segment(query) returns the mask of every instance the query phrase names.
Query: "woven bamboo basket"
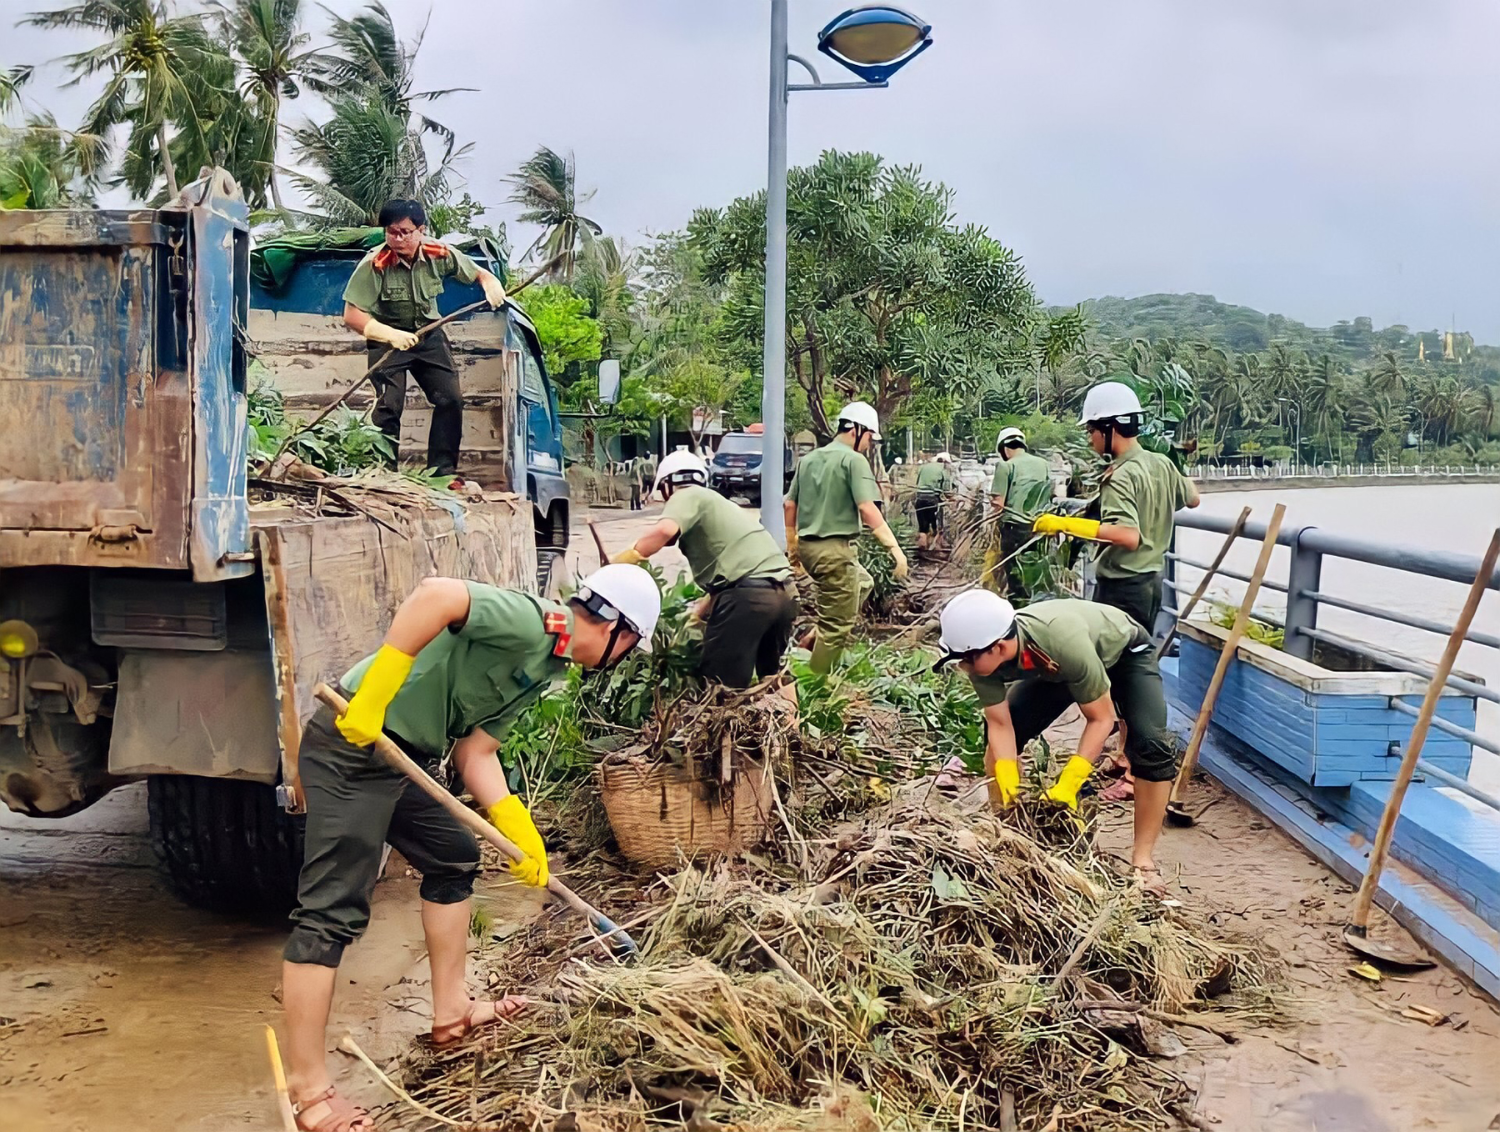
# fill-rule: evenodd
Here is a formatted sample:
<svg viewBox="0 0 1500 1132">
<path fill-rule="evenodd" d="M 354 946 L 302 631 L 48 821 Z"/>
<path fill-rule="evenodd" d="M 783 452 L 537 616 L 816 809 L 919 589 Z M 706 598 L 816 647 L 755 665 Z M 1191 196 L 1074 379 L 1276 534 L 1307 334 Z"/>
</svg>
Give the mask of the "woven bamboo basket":
<svg viewBox="0 0 1500 1132">
<path fill-rule="evenodd" d="M 737 758 L 725 784 L 708 761 L 697 763 L 696 777 L 685 768 L 666 761 L 649 761 L 639 756 L 614 755 L 598 765 L 601 799 L 620 850 L 632 862 L 655 869 L 676 866 L 681 856 L 696 860 L 710 855 L 736 855 L 765 842 L 771 825 L 775 787 L 762 763 Z"/>
</svg>

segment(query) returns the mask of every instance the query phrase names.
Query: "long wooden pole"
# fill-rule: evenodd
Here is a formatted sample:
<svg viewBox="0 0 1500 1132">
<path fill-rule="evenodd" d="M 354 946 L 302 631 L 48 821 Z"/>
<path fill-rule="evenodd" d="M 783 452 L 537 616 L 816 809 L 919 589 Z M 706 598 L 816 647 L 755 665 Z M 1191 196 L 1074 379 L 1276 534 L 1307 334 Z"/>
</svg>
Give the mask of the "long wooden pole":
<svg viewBox="0 0 1500 1132">
<path fill-rule="evenodd" d="M 493 826 L 464 804 L 428 774 L 383 733 L 375 740 L 374 749 L 390 766 L 406 776 L 477 837 L 495 846 L 509 861 L 520 862 L 526 856 Z M 611 950 L 633 952 L 639 949 L 622 928 L 577 895 L 555 876 L 550 875 L 547 890 L 582 915 Z M 347 711 L 348 703 L 328 685 L 320 683 L 314 689 L 314 696 L 340 716 Z"/>
<path fill-rule="evenodd" d="M 1156 651 L 1158 658 L 1163 657 L 1178 633 L 1178 626 L 1182 621 L 1186 621 L 1204 595 L 1213 578 L 1240 536 L 1251 513 L 1251 507 L 1245 506 L 1229 531 L 1221 547 L 1186 604 L 1182 607 L 1168 632 Z"/>
<path fill-rule="evenodd" d="M 1263 539 L 1259 557 L 1230 632 L 1222 647 L 1218 661 L 1197 717 L 1181 769 L 1174 783 L 1169 804 L 1178 806 L 1195 769 L 1202 743 L 1211 719 L 1217 696 L 1251 617 L 1251 612 L 1270 562 L 1285 512 L 1285 505 L 1277 504 Z"/>
<path fill-rule="evenodd" d="M 1500 528 L 1492 536 L 1463 608 L 1453 628 L 1442 656 L 1432 676 L 1377 829 L 1366 872 L 1356 896 L 1350 926 L 1361 936 L 1367 930 L 1375 893 L 1388 856 L 1395 825 L 1439 701 L 1463 643 L 1500 557 Z"/>
</svg>

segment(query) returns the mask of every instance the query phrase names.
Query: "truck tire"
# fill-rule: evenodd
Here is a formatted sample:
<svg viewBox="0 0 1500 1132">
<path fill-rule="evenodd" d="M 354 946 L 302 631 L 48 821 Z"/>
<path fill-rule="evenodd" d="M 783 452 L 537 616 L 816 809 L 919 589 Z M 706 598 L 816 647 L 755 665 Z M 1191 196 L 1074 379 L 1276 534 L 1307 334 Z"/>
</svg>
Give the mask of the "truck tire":
<svg viewBox="0 0 1500 1132">
<path fill-rule="evenodd" d="M 558 564 L 562 561 L 565 551 L 550 547 L 538 547 L 537 556 L 537 592 L 541 597 L 551 597 L 551 589 Z"/>
<path fill-rule="evenodd" d="M 273 787 L 257 783 L 182 775 L 155 775 L 148 780 L 148 807 L 151 842 L 171 887 L 186 903 L 209 910 L 266 919 L 283 917 L 294 907 L 303 849 L 303 819 L 284 813 Z"/>
</svg>

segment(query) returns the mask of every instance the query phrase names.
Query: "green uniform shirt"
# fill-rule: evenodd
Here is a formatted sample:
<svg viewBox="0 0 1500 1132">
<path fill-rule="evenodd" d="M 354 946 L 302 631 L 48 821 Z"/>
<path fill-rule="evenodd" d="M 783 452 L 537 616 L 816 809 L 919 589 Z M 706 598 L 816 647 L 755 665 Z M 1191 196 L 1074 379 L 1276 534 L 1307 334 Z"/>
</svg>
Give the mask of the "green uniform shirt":
<svg viewBox="0 0 1500 1132">
<path fill-rule="evenodd" d="M 554 677 L 562 673 L 571 659 L 572 610 L 518 591 L 467 581 L 471 604 L 468 619 L 459 631 L 445 631 L 420 651 L 406 680 L 387 709 L 385 727 L 422 752 L 440 757 L 453 742 L 480 728 L 498 741 L 524 708 L 541 696 Z M 374 656 L 361 660 L 340 680 L 346 691 L 356 691 Z M 561 630 L 548 632 L 548 622 Z"/>
<path fill-rule="evenodd" d="M 1160 572 L 1164 566 L 1164 557 L 1171 544 L 1174 512 L 1197 499 L 1197 491 L 1166 457 L 1138 445 L 1115 459 L 1100 488 L 1100 518 L 1103 523 L 1137 529 L 1140 534 L 1140 545 L 1134 551 L 1111 545 L 1098 558 L 1097 573 L 1100 577 L 1119 578 Z"/>
<path fill-rule="evenodd" d="M 1003 702 L 1009 683 L 1033 679 L 1066 684 L 1076 703 L 1091 703 L 1111 690 L 1107 670 L 1119 660 L 1127 646 L 1149 640 L 1127 614 L 1113 607 L 1079 599 L 1060 599 L 1041 601 L 1016 612 L 1019 644 L 1016 659 L 986 677 L 970 676 L 979 701 L 987 707 Z"/>
<path fill-rule="evenodd" d="M 918 470 L 916 480 L 916 488 L 919 493 L 928 494 L 940 494 L 950 489 L 951 482 L 947 465 L 943 462 L 935 461 L 922 465 Z"/>
<path fill-rule="evenodd" d="M 995 471 L 990 495 L 1003 497 L 1004 503 L 1000 520 L 1005 523 L 1030 526 L 1037 514 L 1044 510 L 1053 497 L 1050 465 L 1046 459 L 1022 450 L 1009 460 L 1002 457 Z"/>
<path fill-rule="evenodd" d="M 712 490 L 699 486 L 675 487 L 661 514 L 679 527 L 677 544 L 688 561 L 696 584 L 706 590 L 712 591 L 748 578 L 786 579 L 792 575 L 789 561 L 771 536 L 753 515 Z"/>
<path fill-rule="evenodd" d="M 478 278 L 479 267 L 468 255 L 446 244 L 424 242 L 410 263 L 388 253 L 384 246 L 370 251 L 358 264 L 343 293 L 343 300 L 395 328 L 412 331 L 439 317 L 437 300 L 443 289 L 443 279 L 452 276 L 462 283 L 472 283 Z M 391 261 L 381 269 L 374 266 L 377 257 Z"/>
<path fill-rule="evenodd" d="M 803 457 L 796 469 L 786 497 L 797 505 L 797 532 L 799 538 L 857 537 L 861 529 L 858 505 L 880 499 L 879 489 L 868 461 L 849 445 L 836 439 Z"/>
</svg>

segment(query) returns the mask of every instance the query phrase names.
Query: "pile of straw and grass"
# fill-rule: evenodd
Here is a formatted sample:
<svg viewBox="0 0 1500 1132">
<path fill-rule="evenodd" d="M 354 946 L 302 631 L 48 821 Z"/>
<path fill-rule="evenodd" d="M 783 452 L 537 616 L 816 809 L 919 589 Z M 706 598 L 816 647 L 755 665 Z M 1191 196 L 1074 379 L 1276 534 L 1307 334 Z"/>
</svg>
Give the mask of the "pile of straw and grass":
<svg viewBox="0 0 1500 1132">
<path fill-rule="evenodd" d="M 1229 1034 L 1237 1022 L 1264 1022 L 1276 1016 L 1274 964 L 1266 954 L 1114 875 L 1066 820 L 1028 810 L 1002 818 L 963 811 L 929 792 L 907 794 L 808 840 L 812 861 L 786 844 L 753 863 L 688 864 L 635 889 L 636 915 L 627 925 L 642 946 L 638 958 L 617 964 L 595 956 L 566 918 L 549 915 L 483 955 L 496 983 L 533 996 L 536 1005 L 512 1027 L 453 1051 L 414 1048 L 403 1069 L 410 1094 L 457 1126 L 509 1132 L 634 1132 L 654 1128 L 773 1130 L 1051 1130 L 1155 1129 L 1191 1126 L 1192 1088 L 1170 1065 L 1183 1048 L 1172 1026 Z"/>
</svg>

